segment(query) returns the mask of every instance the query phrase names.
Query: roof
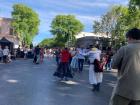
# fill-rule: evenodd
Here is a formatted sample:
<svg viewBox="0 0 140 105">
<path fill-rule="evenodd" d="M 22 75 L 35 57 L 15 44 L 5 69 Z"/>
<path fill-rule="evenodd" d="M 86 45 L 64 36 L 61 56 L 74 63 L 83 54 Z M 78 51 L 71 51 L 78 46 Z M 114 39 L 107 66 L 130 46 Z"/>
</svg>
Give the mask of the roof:
<svg viewBox="0 0 140 105">
<path fill-rule="evenodd" d="M 15 45 L 19 45 L 19 40 L 17 38 L 5 36 L 5 37 L 0 37 L 0 41 L 1 40 L 4 38 L 4 40 L 8 42 L 8 41 L 15 44 Z"/>
<path fill-rule="evenodd" d="M 97 34 L 89 32 L 82 32 L 77 35 L 76 36 L 77 39 L 89 36 L 92 37 L 100 37 L 109 38 L 106 34 L 102 33 L 97 33 Z"/>
<path fill-rule="evenodd" d="M 11 42 L 4 37 L 2 39 L 1 37 L 0 43 L 13 43 Z"/>
</svg>

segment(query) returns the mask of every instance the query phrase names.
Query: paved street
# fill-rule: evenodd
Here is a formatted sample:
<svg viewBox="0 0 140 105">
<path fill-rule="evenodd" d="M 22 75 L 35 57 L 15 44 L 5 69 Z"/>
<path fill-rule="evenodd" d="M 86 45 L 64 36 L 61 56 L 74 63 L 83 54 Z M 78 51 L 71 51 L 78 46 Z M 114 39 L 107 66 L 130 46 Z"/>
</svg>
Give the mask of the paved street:
<svg viewBox="0 0 140 105">
<path fill-rule="evenodd" d="M 116 73 L 112 73 L 106 72 L 104 74 L 104 81 L 102 85 L 101 92 L 95 92 L 95 93 L 91 91 L 91 87 L 88 83 L 88 70 L 86 66 L 85 69 L 83 73 L 78 73 L 74 76 L 76 77 L 70 81 L 65 82 L 61 82 L 56 78 L 52 76 L 53 72 L 55 71 L 56 67 L 54 60 L 51 58 L 46 59 L 45 57 L 45 62 L 42 64 L 38 65 L 34 65 L 31 60 L 16 60 L 9 64 L 0 64 L 0 105 L 108 105 L 109 99 L 114 85 L 116 80 L 116 76 L 115 78 Z"/>
</svg>

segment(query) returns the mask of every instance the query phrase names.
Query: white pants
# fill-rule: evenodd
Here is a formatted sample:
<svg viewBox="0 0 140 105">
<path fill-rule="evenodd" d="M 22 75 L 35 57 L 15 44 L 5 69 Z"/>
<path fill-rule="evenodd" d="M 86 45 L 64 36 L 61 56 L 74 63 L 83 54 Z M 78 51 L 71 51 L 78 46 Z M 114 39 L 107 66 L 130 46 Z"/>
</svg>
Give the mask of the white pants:
<svg viewBox="0 0 140 105">
<path fill-rule="evenodd" d="M 92 84 L 102 83 L 103 77 L 103 73 L 102 72 L 96 73 L 94 70 L 94 65 L 90 65 L 89 70 L 89 83 Z"/>
</svg>

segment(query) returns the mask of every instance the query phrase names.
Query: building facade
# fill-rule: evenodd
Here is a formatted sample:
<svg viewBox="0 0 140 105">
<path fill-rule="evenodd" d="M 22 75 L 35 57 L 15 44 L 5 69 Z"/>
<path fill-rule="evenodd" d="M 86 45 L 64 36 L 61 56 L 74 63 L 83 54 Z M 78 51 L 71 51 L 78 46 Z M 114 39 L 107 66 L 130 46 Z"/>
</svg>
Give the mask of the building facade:
<svg viewBox="0 0 140 105">
<path fill-rule="evenodd" d="M 17 48 L 19 45 L 19 40 L 15 33 L 14 34 L 14 30 L 12 26 L 11 25 L 12 19 L 8 18 L 0 18 L 0 42 L 2 43 L 4 43 L 4 41 L 1 42 L 1 40 L 5 39 L 5 43 L 6 43 L 6 41 L 10 43 L 12 43 L 10 47 Z M 3 46 L 5 45 L 3 44 L 2 44 Z"/>
</svg>

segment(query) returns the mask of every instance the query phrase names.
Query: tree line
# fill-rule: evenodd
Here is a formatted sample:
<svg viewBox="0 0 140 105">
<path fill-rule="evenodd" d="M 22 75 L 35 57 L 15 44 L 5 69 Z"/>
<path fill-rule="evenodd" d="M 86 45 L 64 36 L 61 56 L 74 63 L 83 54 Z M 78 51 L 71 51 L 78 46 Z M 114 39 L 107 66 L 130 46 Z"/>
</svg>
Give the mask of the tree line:
<svg viewBox="0 0 140 105">
<path fill-rule="evenodd" d="M 39 29 L 38 29 L 40 22 L 38 14 L 33 10 L 27 6 L 22 4 L 15 4 L 13 7 L 12 16 L 13 22 L 12 20 L 12 25 L 17 36 L 18 36 L 20 43 L 21 41 L 22 46 L 26 46 L 31 44 L 33 40 L 33 39 L 38 33 Z M 51 28 L 50 32 L 54 35 L 55 38 L 51 39 L 46 39 L 41 42 L 40 45 L 43 46 L 47 45 L 51 47 L 52 46 L 66 46 L 64 45 L 68 42 L 74 42 L 75 40 L 75 35 L 82 31 L 84 27 L 84 25 L 73 15 L 57 15 L 53 20 L 51 24 Z"/>
<path fill-rule="evenodd" d="M 94 21 L 93 25 L 93 29 L 95 33 L 106 33 L 110 38 L 110 40 L 115 47 L 118 47 L 125 43 L 125 33 L 130 29 L 136 27 L 136 28 L 140 28 L 140 1 L 138 0 L 130 0 L 128 6 L 113 6 L 108 12 L 103 15 L 99 21 Z M 53 20 L 51 24 L 51 29 L 50 31 L 54 37 L 54 38 L 49 39 L 45 39 L 39 44 L 42 46 L 46 46 L 46 45 L 50 47 L 63 46 L 67 45 L 69 46 L 73 46 L 76 41 L 75 36 L 84 29 L 84 25 L 73 15 L 57 15 Z M 29 45 L 31 44 L 33 39 L 38 33 L 39 29 L 38 29 L 40 22 L 38 14 L 33 10 L 27 6 L 22 4 L 15 4 L 13 7 L 12 17 L 13 19 L 12 25 L 14 28 L 16 34 L 17 34 L 20 41 L 21 43 L 22 41 L 22 45 Z"/>
<path fill-rule="evenodd" d="M 105 33 L 110 37 L 110 41 L 111 41 L 113 46 L 116 48 L 120 47 L 121 46 L 126 43 L 125 35 L 128 30 L 132 28 L 140 28 L 140 1 L 138 0 L 130 0 L 128 6 L 113 6 L 105 15 L 101 16 L 101 17 L 100 21 L 94 21 L 94 26 L 93 24 L 94 32 L 97 33 Z"/>
</svg>

